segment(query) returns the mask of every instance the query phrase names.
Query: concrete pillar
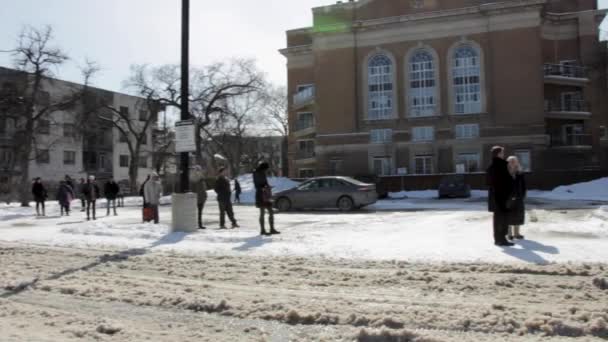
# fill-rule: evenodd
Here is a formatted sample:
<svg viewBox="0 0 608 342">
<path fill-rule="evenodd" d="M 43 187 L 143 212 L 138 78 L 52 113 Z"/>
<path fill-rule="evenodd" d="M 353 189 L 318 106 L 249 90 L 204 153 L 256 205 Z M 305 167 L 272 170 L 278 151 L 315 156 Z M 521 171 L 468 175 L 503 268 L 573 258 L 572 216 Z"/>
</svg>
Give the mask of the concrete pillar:
<svg viewBox="0 0 608 342">
<path fill-rule="evenodd" d="M 195 232 L 198 230 L 197 207 L 197 195 L 191 192 L 186 194 L 178 193 L 174 193 L 172 196 L 172 232 Z"/>
</svg>

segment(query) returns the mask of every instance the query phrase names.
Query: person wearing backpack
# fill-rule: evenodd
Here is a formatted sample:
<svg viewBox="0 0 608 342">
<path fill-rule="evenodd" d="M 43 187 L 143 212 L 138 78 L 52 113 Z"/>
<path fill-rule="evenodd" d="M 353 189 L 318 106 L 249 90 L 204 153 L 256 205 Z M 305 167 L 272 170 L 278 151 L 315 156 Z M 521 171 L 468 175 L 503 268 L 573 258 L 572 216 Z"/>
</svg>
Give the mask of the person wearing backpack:
<svg viewBox="0 0 608 342">
<path fill-rule="evenodd" d="M 264 162 L 258 166 L 253 175 L 253 179 L 256 192 L 255 197 L 256 206 L 259 210 L 260 235 L 267 235 L 280 234 L 280 231 L 275 230 L 274 223 L 274 216 L 272 200 L 272 192 L 270 184 L 268 183 L 267 174 L 270 167 L 268 163 Z M 265 213 L 268 211 L 270 231 L 266 233 L 265 226 Z"/>
</svg>

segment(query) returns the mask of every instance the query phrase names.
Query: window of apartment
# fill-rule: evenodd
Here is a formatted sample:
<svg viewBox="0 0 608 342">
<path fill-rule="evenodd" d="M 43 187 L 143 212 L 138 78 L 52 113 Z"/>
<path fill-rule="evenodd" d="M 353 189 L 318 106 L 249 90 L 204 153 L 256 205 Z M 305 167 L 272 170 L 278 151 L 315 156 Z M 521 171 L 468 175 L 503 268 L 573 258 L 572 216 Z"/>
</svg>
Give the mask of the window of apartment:
<svg viewBox="0 0 608 342">
<path fill-rule="evenodd" d="M 121 106 L 119 109 L 119 110 L 121 117 L 126 118 L 124 119 L 129 118 L 129 108 L 125 106 Z"/>
<path fill-rule="evenodd" d="M 0 152 L 0 165 L 5 166 L 6 166 L 10 165 L 13 159 L 14 155 L 13 151 L 10 149 L 1 149 Z"/>
<path fill-rule="evenodd" d="M 420 9 L 424 8 L 424 0 L 410 0 L 410 6 L 415 9 Z"/>
<path fill-rule="evenodd" d="M 42 134 L 46 135 L 50 134 L 50 121 L 45 119 L 39 119 L 37 123 L 37 130 L 38 134 Z"/>
<path fill-rule="evenodd" d="M 579 90 L 575 92 L 565 92 L 561 93 L 561 111 L 577 112 L 584 111 L 583 104 L 583 94 Z"/>
<path fill-rule="evenodd" d="M 481 74 L 480 59 L 478 51 L 470 45 L 462 45 L 455 50 L 452 60 L 452 72 L 454 96 L 454 110 L 455 114 L 464 114 L 477 113 L 481 112 Z"/>
<path fill-rule="evenodd" d="M 457 168 L 458 170 L 458 165 L 462 165 L 462 172 L 469 173 L 476 172 L 480 171 L 480 153 L 460 153 L 457 157 Z"/>
<path fill-rule="evenodd" d="M 373 170 L 375 175 L 380 176 L 387 176 L 393 174 L 392 169 L 392 158 L 388 157 L 374 157 L 372 161 L 373 163 Z"/>
<path fill-rule="evenodd" d="M 412 141 L 418 142 L 421 141 L 430 141 L 434 140 L 434 129 L 431 125 L 426 127 L 414 127 L 412 130 Z"/>
<path fill-rule="evenodd" d="M 599 129 L 599 133 L 600 139 L 604 140 L 608 139 L 608 128 L 605 126 L 600 126 Z"/>
<path fill-rule="evenodd" d="M 314 170 L 312 169 L 300 169 L 298 170 L 299 178 L 313 178 L 315 175 Z"/>
<path fill-rule="evenodd" d="M 524 172 L 529 172 L 532 170 L 531 167 L 531 154 L 530 150 L 516 150 L 513 154 L 517 157 Z"/>
<path fill-rule="evenodd" d="M 312 112 L 302 112 L 297 114 L 299 115 L 298 116 L 296 125 L 296 129 L 298 130 L 302 130 L 310 128 L 314 126 L 314 117 Z"/>
<path fill-rule="evenodd" d="M 568 125 L 562 125 L 562 142 L 564 145 L 571 146 L 582 145 L 582 142 L 584 134 L 584 124 L 570 124 Z"/>
<path fill-rule="evenodd" d="M 147 168 L 148 166 L 148 158 L 146 157 L 139 157 L 138 162 L 138 166 L 141 168 Z"/>
<path fill-rule="evenodd" d="M 63 161 L 64 165 L 75 165 L 76 163 L 76 152 L 74 151 L 64 151 L 63 156 Z"/>
<path fill-rule="evenodd" d="M 431 155 L 418 155 L 414 157 L 414 168 L 415 174 L 421 175 L 432 174 L 433 172 L 433 156 Z"/>
<path fill-rule="evenodd" d="M 147 145 L 148 141 L 148 137 L 147 134 L 143 134 L 142 138 L 141 145 Z"/>
<path fill-rule="evenodd" d="M 416 117 L 433 116 L 436 112 L 436 93 L 435 64 L 434 59 L 430 52 L 425 50 L 418 50 L 411 58 L 409 62 L 409 102 L 410 116 Z"/>
<path fill-rule="evenodd" d="M 100 153 L 99 156 L 99 164 L 100 168 L 104 170 L 108 169 L 108 165 L 106 155 L 105 153 Z"/>
<path fill-rule="evenodd" d="M 129 161 L 130 159 L 128 155 L 120 155 L 119 158 L 119 166 L 122 168 L 128 168 L 129 166 Z"/>
<path fill-rule="evenodd" d="M 70 123 L 66 123 L 64 124 L 63 125 L 63 133 L 64 137 L 75 137 L 76 129 L 75 130 L 75 125 Z"/>
<path fill-rule="evenodd" d="M 333 159 L 329 161 L 329 169 L 330 175 L 336 176 L 344 174 L 343 173 L 343 160 L 339 159 Z"/>
<path fill-rule="evenodd" d="M 148 120 L 148 112 L 144 110 L 139 110 L 139 121 L 143 121 L 144 122 Z"/>
<path fill-rule="evenodd" d="M 370 142 L 373 144 L 383 144 L 392 142 L 393 134 L 393 133 L 392 129 L 374 129 L 370 131 Z"/>
<path fill-rule="evenodd" d="M 315 86 L 312 84 L 304 84 L 302 85 L 298 85 L 296 89 L 296 90 L 298 93 L 309 89 L 311 89 Z"/>
<path fill-rule="evenodd" d="M 127 143 L 128 141 L 128 137 L 126 135 L 119 131 L 119 142 L 122 143 Z"/>
<path fill-rule="evenodd" d="M 301 140 L 299 141 L 298 142 L 298 154 L 300 157 L 309 158 L 314 157 L 315 153 L 315 145 L 314 140 Z"/>
<path fill-rule="evenodd" d="M 457 139 L 470 139 L 479 137 L 479 125 L 477 124 L 461 124 L 455 126 L 455 135 Z"/>
<path fill-rule="evenodd" d="M 50 162 L 50 151 L 48 150 L 37 150 L 36 160 L 38 164 L 49 164 Z"/>
<path fill-rule="evenodd" d="M 386 119 L 392 117 L 393 109 L 393 68 L 392 61 L 385 55 L 380 54 L 371 58 L 368 64 L 368 119 L 373 120 Z"/>
</svg>

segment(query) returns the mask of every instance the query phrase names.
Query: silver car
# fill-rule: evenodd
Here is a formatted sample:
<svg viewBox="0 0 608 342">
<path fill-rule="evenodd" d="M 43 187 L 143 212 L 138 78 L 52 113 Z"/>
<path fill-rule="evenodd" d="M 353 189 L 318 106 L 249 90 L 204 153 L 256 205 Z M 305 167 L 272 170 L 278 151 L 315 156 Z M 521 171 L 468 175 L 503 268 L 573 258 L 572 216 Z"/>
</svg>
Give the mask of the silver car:
<svg viewBox="0 0 608 342">
<path fill-rule="evenodd" d="M 307 181 L 294 188 L 277 193 L 273 197 L 275 206 L 278 210 L 283 212 L 295 209 L 323 209 L 336 208 L 342 211 L 351 211 L 375 203 L 378 198 L 375 185 L 363 183 L 348 177 L 319 177 Z"/>
</svg>

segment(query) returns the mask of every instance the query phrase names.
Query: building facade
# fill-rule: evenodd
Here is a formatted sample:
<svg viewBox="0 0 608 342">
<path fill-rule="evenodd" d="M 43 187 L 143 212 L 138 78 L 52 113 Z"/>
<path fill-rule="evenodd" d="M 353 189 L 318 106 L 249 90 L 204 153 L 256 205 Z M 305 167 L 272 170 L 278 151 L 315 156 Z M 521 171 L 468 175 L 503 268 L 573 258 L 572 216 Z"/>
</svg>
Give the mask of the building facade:
<svg viewBox="0 0 608 342">
<path fill-rule="evenodd" d="M 508 154 L 517 155 L 528 172 L 542 173 L 560 170 L 591 170 L 608 169 L 608 137 L 606 46 L 599 38 L 599 26 L 607 11 L 597 9 L 595 0 L 357 0 L 313 9 L 314 27 L 287 31 L 287 47 L 280 52 L 287 57 L 290 129 L 289 146 L 290 177 L 303 177 L 333 174 L 350 175 L 421 175 L 482 172 L 490 161 L 490 150 L 493 145 L 505 145 Z"/>
<path fill-rule="evenodd" d="M 68 175 L 75 179 L 94 175 L 99 179 L 104 180 L 112 176 L 118 181 L 128 181 L 129 150 L 119 131 L 112 122 L 114 113 L 101 109 L 91 112 L 91 108 L 101 102 L 127 113 L 134 125 L 143 127 L 143 120 L 149 115 L 156 115 L 143 111 L 145 99 L 95 88 L 91 88 L 82 104 L 63 110 L 54 111 L 37 121 L 34 155 L 31 159 L 29 168 L 30 178 L 40 177 L 51 184 L 59 181 Z M 15 133 L 16 116 L 9 113 L 0 113 L 0 183 L 7 185 L 19 171 L 12 163 L 14 156 L 11 138 Z M 59 80 L 45 79 L 43 87 L 47 101 L 56 101 L 69 95 L 83 85 Z M 146 143 L 142 148 L 138 181 L 142 183 L 152 166 L 152 131 L 156 126 L 155 122 L 148 128 Z M 0 85 L 4 88 L 17 88 L 26 82 L 22 79 L 28 75 L 11 69 L 0 68 Z"/>
</svg>

